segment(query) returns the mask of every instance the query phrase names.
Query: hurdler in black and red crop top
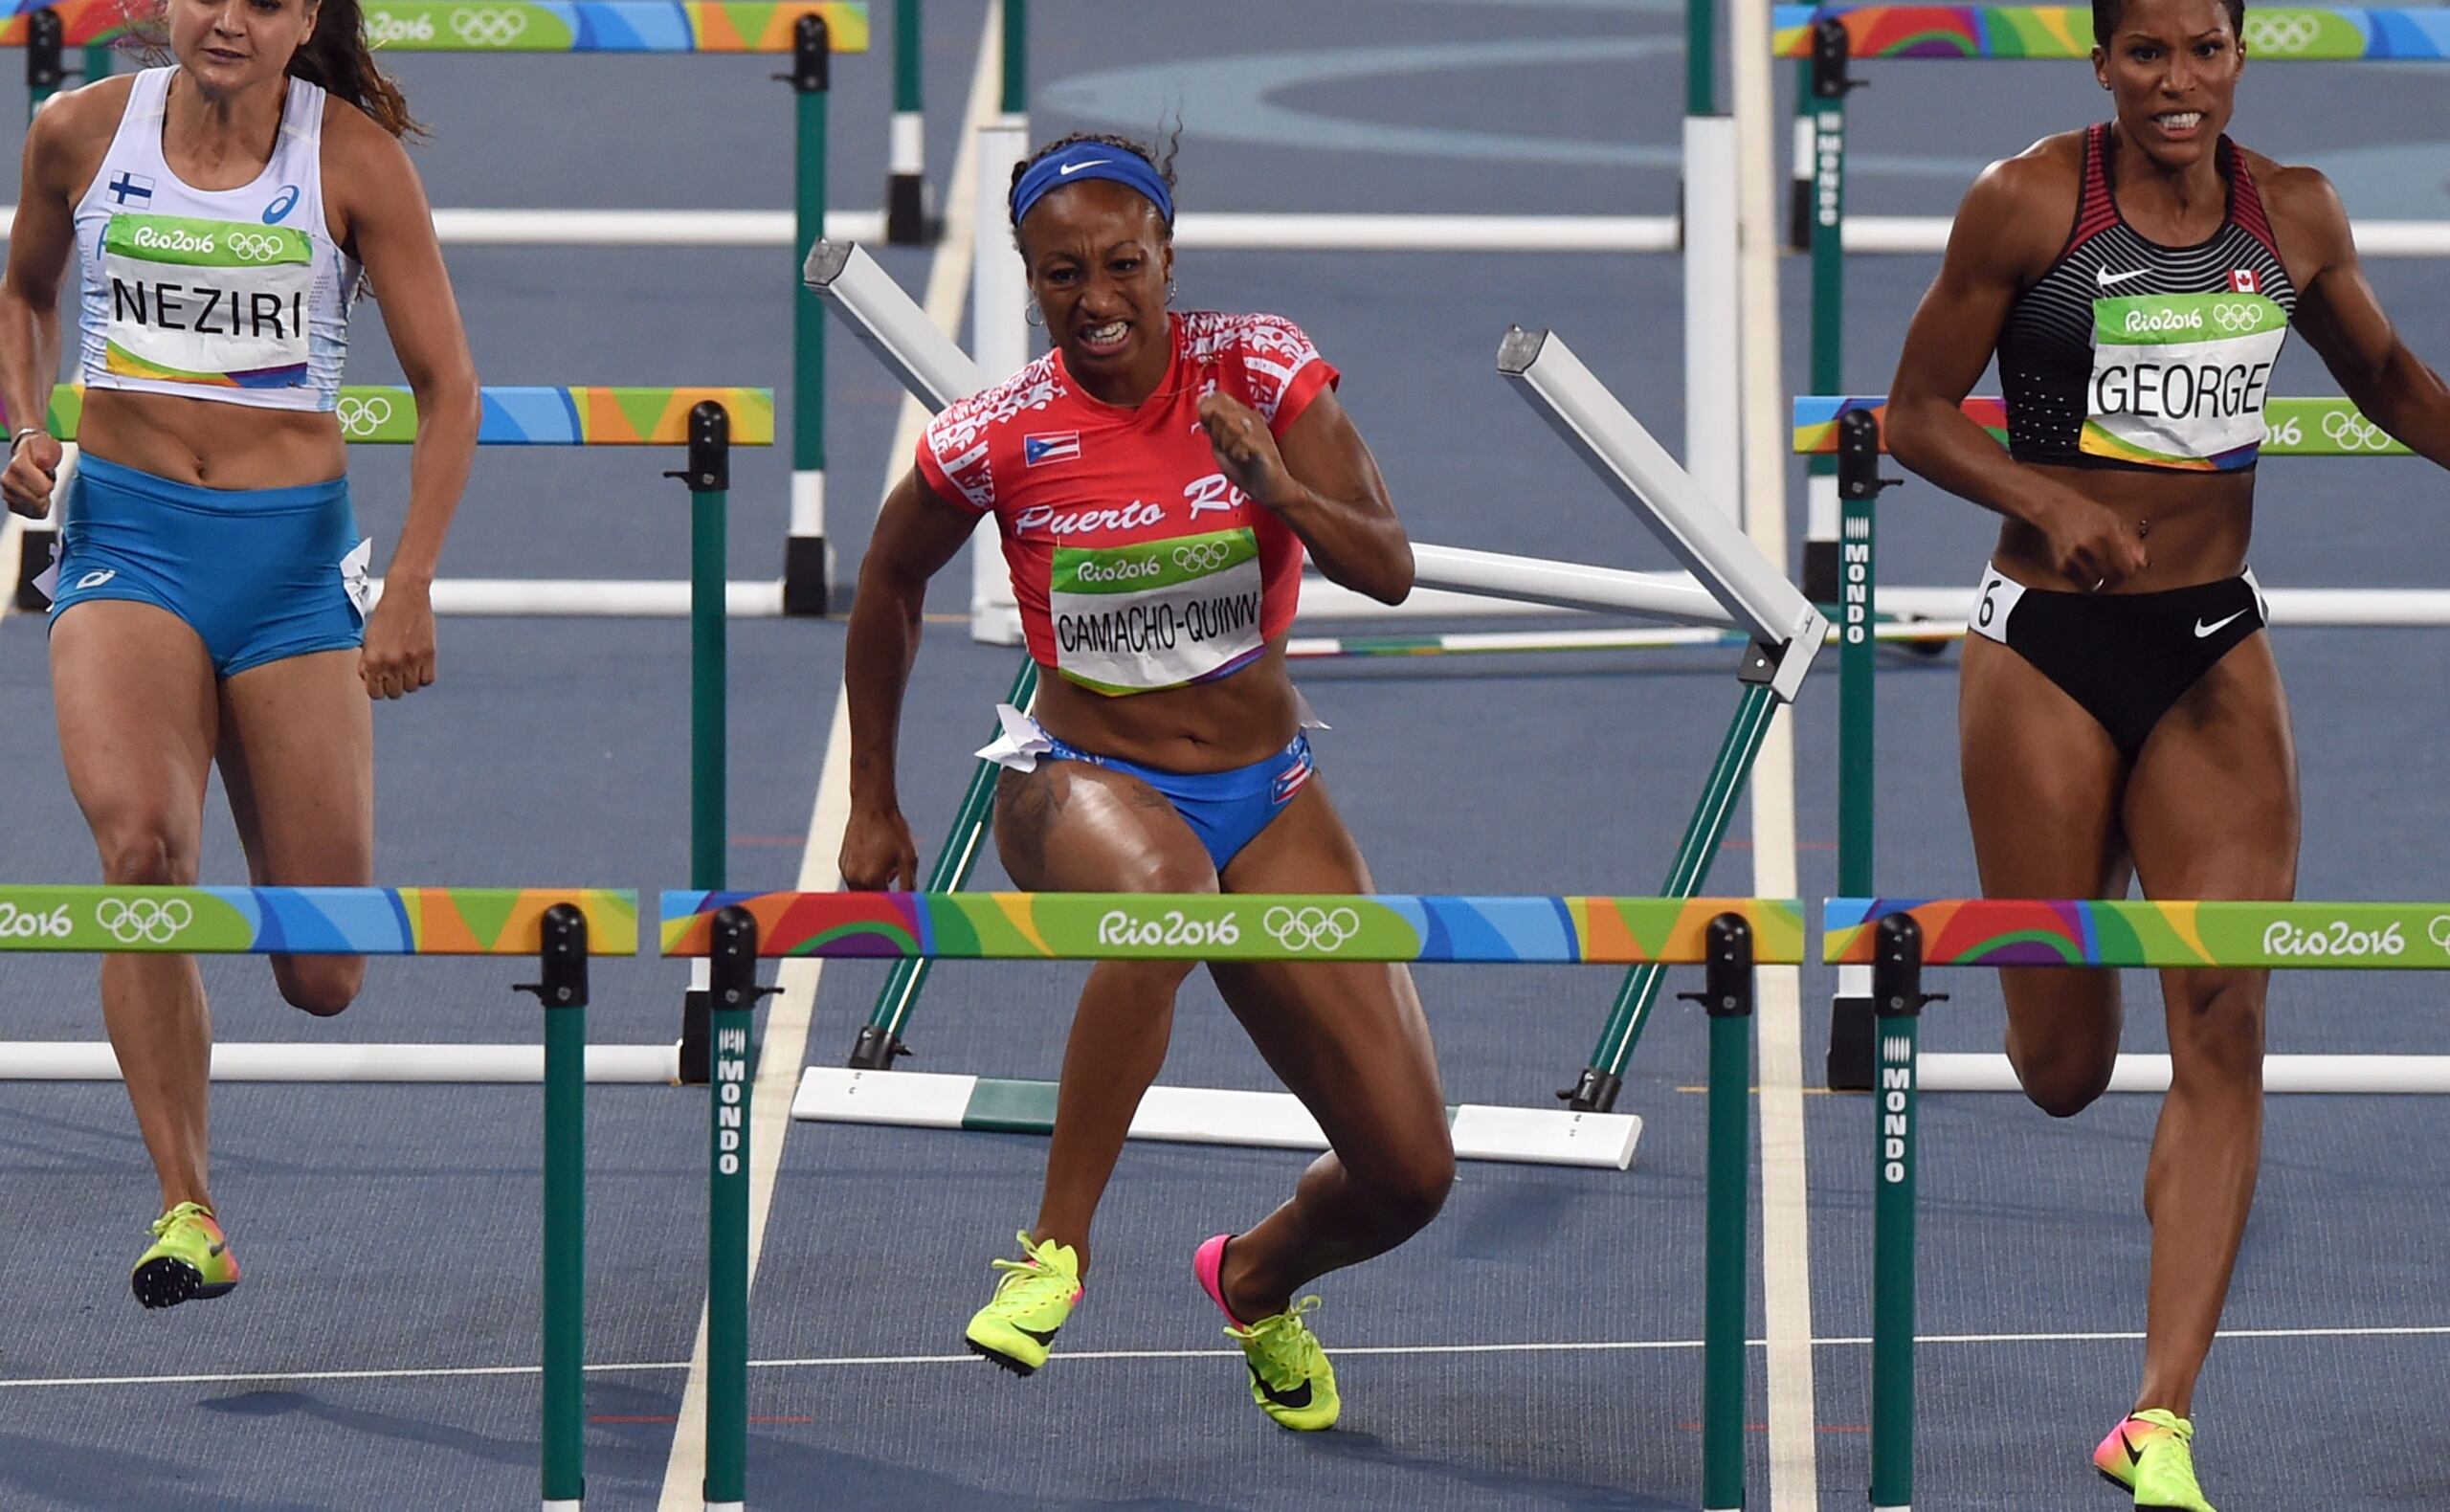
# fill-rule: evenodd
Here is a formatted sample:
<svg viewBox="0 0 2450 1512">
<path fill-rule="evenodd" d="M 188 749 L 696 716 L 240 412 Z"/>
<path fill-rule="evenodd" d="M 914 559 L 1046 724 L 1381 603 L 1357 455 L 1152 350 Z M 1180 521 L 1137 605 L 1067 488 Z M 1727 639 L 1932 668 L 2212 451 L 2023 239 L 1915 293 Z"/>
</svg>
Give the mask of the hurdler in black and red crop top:
<svg viewBox="0 0 2450 1512">
<path fill-rule="evenodd" d="M 2170 248 L 2141 236 L 2119 212 L 2110 175 L 2114 145 L 2108 124 L 2096 124 L 2084 135 L 2080 209 L 2066 248 L 2041 278 L 2017 296 L 1996 343 L 2012 454 L 2018 461 L 2150 470 L 2224 471 L 2254 467 L 2265 434 L 2263 413 L 2271 378 L 2297 300 L 2258 189 L 2243 156 L 2224 135 L 2216 145 L 2218 167 L 2228 184 L 2227 218 L 2212 238 L 2188 248 Z"/>
</svg>

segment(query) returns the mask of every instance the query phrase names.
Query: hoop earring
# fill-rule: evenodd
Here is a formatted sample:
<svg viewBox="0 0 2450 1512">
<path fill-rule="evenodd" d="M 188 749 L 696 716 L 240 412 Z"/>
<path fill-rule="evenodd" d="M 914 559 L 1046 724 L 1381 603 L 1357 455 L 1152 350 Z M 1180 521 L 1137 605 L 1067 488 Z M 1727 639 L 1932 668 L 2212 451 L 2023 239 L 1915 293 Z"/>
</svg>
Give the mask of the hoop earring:
<svg viewBox="0 0 2450 1512">
<path fill-rule="evenodd" d="M 1031 300 L 1025 305 L 1024 320 L 1029 325 L 1038 328 L 1044 328 L 1046 323 L 1042 311 L 1035 300 Z"/>
</svg>

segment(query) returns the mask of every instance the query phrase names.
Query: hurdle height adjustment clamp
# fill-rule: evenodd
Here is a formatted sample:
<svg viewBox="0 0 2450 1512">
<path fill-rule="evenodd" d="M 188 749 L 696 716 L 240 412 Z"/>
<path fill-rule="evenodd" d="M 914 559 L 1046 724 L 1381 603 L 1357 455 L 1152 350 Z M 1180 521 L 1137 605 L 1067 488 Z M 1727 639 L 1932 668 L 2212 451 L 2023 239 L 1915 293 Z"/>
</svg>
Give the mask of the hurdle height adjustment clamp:
<svg viewBox="0 0 2450 1512">
<path fill-rule="evenodd" d="M 37 100 L 62 84 L 67 77 L 64 61 L 64 25 L 57 11 L 46 6 L 27 12 L 26 54 L 26 78 L 29 88 Z"/>
<path fill-rule="evenodd" d="M 1868 86 L 1870 81 L 1850 76 L 1851 42 L 1842 21 L 1825 13 L 1813 25 L 1812 55 L 1805 64 L 1807 100 L 1840 104 L 1853 90 Z M 1813 228 L 1821 192 L 1822 166 L 1814 160 L 1819 156 L 1819 130 L 1811 130 L 1798 139 L 1814 144 L 1792 179 L 1788 249 L 1800 255 L 1812 251 Z"/>
</svg>

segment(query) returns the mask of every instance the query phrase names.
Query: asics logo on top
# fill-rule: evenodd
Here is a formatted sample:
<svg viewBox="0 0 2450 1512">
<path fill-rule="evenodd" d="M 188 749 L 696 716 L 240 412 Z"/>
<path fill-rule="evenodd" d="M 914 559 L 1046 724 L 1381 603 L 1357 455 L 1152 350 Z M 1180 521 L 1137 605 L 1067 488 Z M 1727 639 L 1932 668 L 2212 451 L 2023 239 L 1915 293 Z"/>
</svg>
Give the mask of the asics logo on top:
<svg viewBox="0 0 2450 1512">
<path fill-rule="evenodd" d="M 2207 638 L 2242 616 L 2248 611 L 2240 610 L 2216 621 L 2207 624 L 2198 618 L 2193 633 L 2196 638 Z"/>
<path fill-rule="evenodd" d="M 1288 953 L 1314 949 L 1335 951 L 1360 931 L 1360 922 L 1356 912 L 1348 906 L 1328 910 L 1310 905 L 1295 908 L 1279 905 L 1270 908 L 1262 918 L 1262 926 Z"/>
<path fill-rule="evenodd" d="M 176 898 L 164 901 L 148 898 L 127 900 L 106 897 L 96 906 L 96 923 L 122 945 L 145 943 L 167 945 L 193 922 L 192 908 L 185 900 Z"/>
<path fill-rule="evenodd" d="M 282 192 L 262 211 L 261 219 L 265 225 L 277 224 L 284 220 L 300 200 L 301 186 L 290 185 L 282 187 Z"/>
<path fill-rule="evenodd" d="M 453 32 L 465 43 L 472 47 L 506 47 L 523 34 L 528 23 L 526 14 L 517 10 L 481 8 L 468 8 L 452 12 L 450 22 Z"/>
<path fill-rule="evenodd" d="M 1080 163 L 1062 166 L 1058 170 L 1058 177 L 1068 177 L 1077 172 L 1093 167 L 1109 165 L 1112 160 L 1090 160 Z"/>
<path fill-rule="evenodd" d="M 1298 1388 L 1291 1390 L 1281 1390 L 1270 1385 L 1254 1365 L 1249 1367 L 1255 1386 L 1269 1401 L 1281 1408 L 1297 1411 L 1306 1409 L 1313 1403 L 1313 1390 L 1311 1383 L 1305 1380 Z"/>
<path fill-rule="evenodd" d="M 345 436 L 355 438 L 371 436 L 392 418 L 392 407 L 389 398 L 379 395 L 367 399 L 344 395 L 337 404 L 337 416 Z"/>
<path fill-rule="evenodd" d="M 279 256 L 283 249 L 282 239 L 277 235 L 237 231 L 228 235 L 227 246 L 233 255 L 244 260 L 255 262 L 267 262 Z"/>
<path fill-rule="evenodd" d="M 2392 437 L 2357 412 L 2338 409 L 2325 415 L 2323 425 L 2324 434 L 2346 451 L 2386 451 L 2392 444 Z"/>
<path fill-rule="evenodd" d="M 1211 573 L 1224 566 L 1230 554 L 1229 548 L 1221 541 L 1177 546 L 1171 554 L 1176 566 L 1187 571 L 1201 573 Z"/>
<path fill-rule="evenodd" d="M 2097 285 L 2102 288 L 2107 288 L 2135 278 L 2143 276 L 2150 270 L 2141 269 L 2113 275 L 2105 266 L 2096 270 Z"/>
</svg>

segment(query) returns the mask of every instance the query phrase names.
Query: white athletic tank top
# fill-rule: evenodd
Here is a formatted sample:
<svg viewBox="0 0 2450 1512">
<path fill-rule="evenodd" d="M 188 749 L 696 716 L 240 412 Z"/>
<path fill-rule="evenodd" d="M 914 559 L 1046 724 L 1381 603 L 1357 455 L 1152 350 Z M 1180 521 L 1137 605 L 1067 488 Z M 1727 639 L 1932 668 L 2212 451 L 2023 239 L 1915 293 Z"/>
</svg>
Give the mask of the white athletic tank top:
<svg viewBox="0 0 2450 1512">
<path fill-rule="evenodd" d="M 165 103 L 175 66 L 138 72 L 118 132 L 74 215 L 81 261 L 80 375 L 87 388 L 154 392 L 269 409 L 331 411 L 336 408 L 350 311 L 363 270 L 331 240 L 323 201 L 320 152 L 326 91 L 290 78 L 278 138 L 270 161 L 255 182 L 234 190 L 203 190 L 187 185 L 167 167 L 162 145 Z"/>
</svg>

